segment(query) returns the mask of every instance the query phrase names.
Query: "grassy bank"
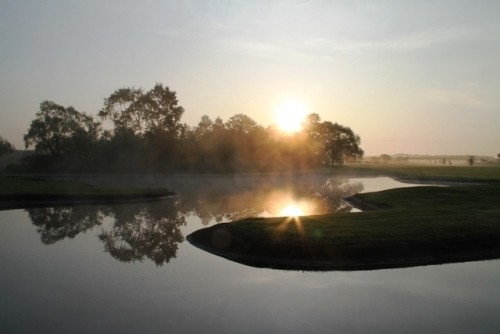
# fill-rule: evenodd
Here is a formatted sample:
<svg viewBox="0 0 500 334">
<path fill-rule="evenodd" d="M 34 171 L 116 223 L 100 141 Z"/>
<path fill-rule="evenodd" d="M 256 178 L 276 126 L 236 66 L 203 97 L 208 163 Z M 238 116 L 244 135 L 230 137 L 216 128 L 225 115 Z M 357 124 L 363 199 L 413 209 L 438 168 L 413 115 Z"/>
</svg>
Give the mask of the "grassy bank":
<svg viewBox="0 0 500 334">
<path fill-rule="evenodd" d="M 500 257 L 500 184 L 486 184 L 481 186 L 445 187 L 420 187 L 399 189 L 356 195 L 357 200 L 369 203 L 374 207 L 385 208 L 381 210 L 351 214 L 336 214 L 287 218 L 248 219 L 228 224 L 221 224 L 194 232 L 187 238 L 196 246 L 238 262 L 256 266 L 298 269 L 348 269 L 371 269 L 484 259 Z"/>
<path fill-rule="evenodd" d="M 407 180 L 428 181 L 472 182 L 487 182 L 500 181 L 500 165 L 474 166 L 444 166 L 438 165 L 434 166 L 430 166 L 386 164 L 368 164 L 366 165 L 349 165 L 337 167 L 334 171 L 339 174 L 363 176 L 390 176 Z"/>
<path fill-rule="evenodd" d="M 97 187 L 87 184 L 78 182 L 52 181 L 34 178 L 24 177 L 0 177 L 0 209 L 7 209 L 31 206 L 40 206 L 66 203 L 71 204 L 82 202 L 110 202 L 140 200 L 150 200 L 164 198 L 175 194 L 165 189 L 121 188 L 107 188 Z"/>
</svg>

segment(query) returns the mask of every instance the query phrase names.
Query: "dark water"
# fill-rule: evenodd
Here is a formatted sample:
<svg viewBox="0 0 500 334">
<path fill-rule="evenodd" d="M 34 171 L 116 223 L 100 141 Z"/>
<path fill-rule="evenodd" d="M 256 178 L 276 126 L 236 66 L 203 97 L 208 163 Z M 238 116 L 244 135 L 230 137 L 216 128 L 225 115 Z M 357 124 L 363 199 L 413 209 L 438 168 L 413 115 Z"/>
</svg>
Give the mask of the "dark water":
<svg viewBox="0 0 500 334">
<path fill-rule="evenodd" d="M 500 327 L 500 261 L 491 261 L 386 270 L 349 272 L 299 272 L 252 268 L 228 261 L 195 248 L 185 241 L 185 236 L 203 226 L 251 215 L 272 215 L 293 203 L 310 203 L 306 207 L 317 212 L 337 210 L 350 211 L 349 207 L 337 199 L 352 192 L 377 190 L 404 185 L 387 178 L 339 180 L 306 176 L 290 180 L 249 176 L 240 179 L 213 177 L 202 178 L 94 179 L 96 183 L 149 183 L 165 185 L 181 193 L 178 198 L 166 201 L 108 206 L 79 206 L 0 211 L 0 333 L 166 333 L 258 333 L 316 332 L 321 333 L 423 333 L 497 333 Z"/>
</svg>

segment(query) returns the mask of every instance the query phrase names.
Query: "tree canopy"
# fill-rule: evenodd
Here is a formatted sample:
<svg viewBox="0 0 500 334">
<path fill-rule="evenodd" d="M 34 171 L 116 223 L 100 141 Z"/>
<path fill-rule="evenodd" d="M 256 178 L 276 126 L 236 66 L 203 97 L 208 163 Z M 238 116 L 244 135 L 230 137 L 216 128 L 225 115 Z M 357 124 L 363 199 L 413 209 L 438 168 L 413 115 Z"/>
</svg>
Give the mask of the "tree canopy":
<svg viewBox="0 0 500 334">
<path fill-rule="evenodd" d="M 25 147 L 28 148 L 34 146 L 36 152 L 48 154 L 57 157 L 68 151 L 79 149 L 96 141 L 100 132 L 100 123 L 96 122 L 92 117 L 82 112 L 79 112 L 71 106 L 66 108 L 51 101 L 45 101 L 40 104 L 40 110 L 36 114 L 36 118 L 32 121 L 27 133 L 24 136 Z"/>
<path fill-rule="evenodd" d="M 150 133 L 169 132 L 178 135 L 182 128 L 180 122 L 184 109 L 178 105 L 177 94 L 158 82 L 151 90 L 145 92 L 141 89 L 129 88 L 122 88 L 117 90 L 105 99 L 104 106 L 98 114 L 102 119 L 109 119 L 114 123 L 115 131 L 130 130 L 139 135 Z"/>
<path fill-rule="evenodd" d="M 10 153 L 14 151 L 14 147 L 11 143 L 1 136 L 0 137 L 0 156 L 4 155 L 5 154 Z"/>
<path fill-rule="evenodd" d="M 185 109 L 179 103 L 175 92 L 159 82 L 147 92 L 141 88 L 120 88 L 107 97 L 97 116 L 99 120 L 72 107 L 64 107 L 51 101 L 43 101 L 24 138 L 26 148 L 33 147 L 38 155 L 25 163 L 26 168 L 58 171 L 131 172 L 230 172 L 290 171 L 332 166 L 363 157 L 363 151 L 360 147 L 360 138 L 349 127 L 328 121 L 322 121 L 318 114 L 310 114 L 304 120 L 302 130 L 294 134 L 283 135 L 274 127 L 264 127 L 245 114 L 237 113 L 225 121 L 218 117 L 213 120 L 207 115 L 202 116 L 198 124 L 193 128 L 180 121 Z M 100 122 L 110 120 L 111 127 L 104 130 Z"/>
</svg>

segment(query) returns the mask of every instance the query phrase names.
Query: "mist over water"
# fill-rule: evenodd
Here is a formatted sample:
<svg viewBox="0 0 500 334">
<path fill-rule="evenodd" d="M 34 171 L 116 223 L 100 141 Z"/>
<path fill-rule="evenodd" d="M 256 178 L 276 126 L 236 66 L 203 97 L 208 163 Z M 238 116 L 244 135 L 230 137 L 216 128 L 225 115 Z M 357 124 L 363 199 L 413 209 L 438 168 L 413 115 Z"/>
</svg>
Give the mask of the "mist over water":
<svg viewBox="0 0 500 334">
<path fill-rule="evenodd" d="M 179 194 L 176 199 L 178 209 L 184 214 L 195 213 L 208 218 L 204 220 L 207 225 L 211 218 L 218 222 L 256 216 L 279 216 L 282 209 L 288 205 L 303 204 L 303 214 L 319 214 L 335 212 L 349 212 L 351 207 L 342 199 L 353 195 L 364 190 L 363 182 L 359 180 L 350 181 L 349 179 L 325 174 L 305 173 L 303 174 L 245 174 L 223 175 L 177 175 L 171 176 L 149 175 L 113 176 L 77 176 L 52 176 L 58 179 L 74 179 L 95 185 L 111 187 L 164 187 Z"/>
<path fill-rule="evenodd" d="M 203 226 L 250 217 L 283 215 L 285 207 L 301 209 L 300 214 L 317 214 L 333 212 L 349 212 L 352 208 L 342 199 L 363 190 L 363 183 L 315 175 L 307 175 L 298 178 L 296 183 L 289 176 L 245 175 L 243 176 L 222 176 L 128 177 L 84 177 L 86 182 L 109 186 L 134 186 L 139 187 L 162 186 L 177 190 L 179 195 L 172 199 L 142 203 L 130 203 L 118 205 L 81 205 L 64 207 L 31 208 L 26 211 L 43 244 L 51 245 L 66 239 L 74 239 L 78 234 L 90 231 L 98 231 L 97 237 L 103 244 L 104 250 L 117 260 L 124 262 L 142 261 L 148 259 L 161 266 L 176 257 L 179 244 L 184 241 L 184 232 L 188 220 L 196 217 Z"/>
<path fill-rule="evenodd" d="M 151 261 L 161 266 L 176 258 L 179 247 L 185 240 L 185 236 L 198 228 L 217 223 L 235 221 L 243 218 L 298 215 L 309 215 L 329 213 L 357 211 L 342 199 L 360 192 L 387 189 L 387 188 L 413 186 L 387 178 L 348 179 L 330 175 L 309 173 L 299 175 L 279 174 L 208 175 L 202 176 L 176 175 L 178 176 L 138 175 L 123 176 L 81 175 L 71 176 L 67 175 L 51 176 L 58 179 L 75 179 L 102 186 L 119 187 L 166 187 L 177 192 L 178 196 L 166 200 L 109 205 L 83 205 L 26 209 L 30 222 L 35 226 L 41 242 L 47 245 L 52 245 L 62 241 L 75 238 L 80 234 L 94 231 L 105 252 L 121 262 Z M 188 222 L 197 220 L 196 224 Z"/>
</svg>

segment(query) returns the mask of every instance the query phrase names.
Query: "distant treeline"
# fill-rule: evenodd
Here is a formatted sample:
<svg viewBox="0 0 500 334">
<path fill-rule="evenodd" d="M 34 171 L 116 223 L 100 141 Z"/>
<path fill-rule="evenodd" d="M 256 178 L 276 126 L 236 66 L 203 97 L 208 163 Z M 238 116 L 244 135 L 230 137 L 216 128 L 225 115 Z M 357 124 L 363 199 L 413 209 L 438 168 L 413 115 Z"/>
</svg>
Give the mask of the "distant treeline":
<svg viewBox="0 0 500 334">
<path fill-rule="evenodd" d="M 24 138 L 26 148 L 34 147 L 36 154 L 24 158 L 21 164 L 8 166 L 9 170 L 15 172 L 115 172 L 123 173 L 176 172 L 246 172 L 299 170 L 341 164 L 349 160 L 360 159 L 363 155 L 359 137 L 348 127 L 320 119 L 319 114 L 311 114 L 304 119 L 303 130 L 294 134 L 286 134 L 273 127 L 265 128 L 244 114 L 236 114 L 224 122 L 219 116 L 213 120 L 204 115 L 197 126 L 190 127 L 180 121 L 185 110 L 179 105 L 175 92 L 158 83 L 149 91 L 133 88 L 120 88 L 106 99 L 96 118 L 72 107 L 64 107 L 51 101 L 43 101 Z M 109 126 L 103 127 L 103 122 Z"/>
</svg>

